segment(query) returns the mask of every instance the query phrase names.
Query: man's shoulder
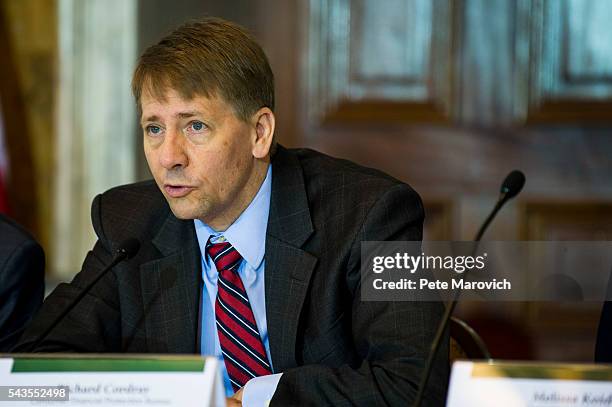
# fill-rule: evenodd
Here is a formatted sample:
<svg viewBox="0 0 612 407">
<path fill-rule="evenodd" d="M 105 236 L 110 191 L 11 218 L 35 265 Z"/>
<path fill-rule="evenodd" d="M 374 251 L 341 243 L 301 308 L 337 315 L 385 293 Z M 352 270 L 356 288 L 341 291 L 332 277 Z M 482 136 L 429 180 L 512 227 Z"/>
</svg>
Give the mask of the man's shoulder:
<svg viewBox="0 0 612 407">
<path fill-rule="evenodd" d="M 348 224 L 359 225 L 374 206 L 378 203 L 386 206 L 400 202 L 405 209 L 415 210 L 421 213 L 423 207 L 421 199 L 417 192 L 407 184 L 379 170 L 363 166 L 348 160 L 333 157 L 310 149 L 290 149 L 283 152 L 295 156 L 301 169 L 310 213 L 315 227 L 327 224 L 331 219 Z"/>
<path fill-rule="evenodd" d="M 11 250 L 28 242 L 35 244 L 35 240 L 27 230 L 7 216 L 0 214 L 0 250 Z"/>
<path fill-rule="evenodd" d="M 110 189 L 96 197 L 92 205 L 92 220 L 97 232 L 102 232 L 113 240 L 133 237 L 142 238 L 151 237 L 166 218 L 170 210 L 163 195 L 153 180 L 149 180 L 140 182 L 118 186 Z"/>
<path fill-rule="evenodd" d="M 147 200 L 159 198 L 163 199 L 163 195 L 153 179 L 121 185 L 111 188 L 99 195 L 105 198 L 119 199 L 126 200 L 126 204 L 130 201 L 139 201 L 146 198 Z"/>
<path fill-rule="evenodd" d="M 352 200 L 356 194 L 363 199 L 375 199 L 392 188 L 403 188 L 416 194 L 407 184 L 377 169 L 366 167 L 345 159 L 338 158 L 310 149 L 292 149 L 288 150 L 297 157 L 302 169 L 306 186 L 311 191 L 315 189 L 334 190 L 342 189 L 345 194 L 349 194 Z"/>
</svg>

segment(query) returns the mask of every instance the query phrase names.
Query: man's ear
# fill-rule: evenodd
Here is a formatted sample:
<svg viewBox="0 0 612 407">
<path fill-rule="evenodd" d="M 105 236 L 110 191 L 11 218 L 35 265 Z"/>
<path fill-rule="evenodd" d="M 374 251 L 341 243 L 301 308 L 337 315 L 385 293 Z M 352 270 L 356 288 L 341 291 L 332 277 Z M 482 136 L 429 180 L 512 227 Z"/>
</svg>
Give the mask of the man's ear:
<svg viewBox="0 0 612 407">
<path fill-rule="evenodd" d="M 252 148 L 252 153 L 254 157 L 260 159 L 265 158 L 269 154 L 273 139 L 275 127 L 275 116 L 271 109 L 267 107 L 261 107 L 252 117 L 252 123 L 254 123 L 255 132 Z"/>
</svg>

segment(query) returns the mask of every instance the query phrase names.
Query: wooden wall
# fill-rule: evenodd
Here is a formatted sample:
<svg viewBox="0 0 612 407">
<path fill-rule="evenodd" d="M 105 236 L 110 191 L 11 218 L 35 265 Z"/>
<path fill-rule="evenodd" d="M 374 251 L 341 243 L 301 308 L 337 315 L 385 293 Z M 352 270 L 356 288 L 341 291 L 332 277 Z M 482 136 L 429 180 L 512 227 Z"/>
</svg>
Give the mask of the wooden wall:
<svg viewBox="0 0 612 407">
<path fill-rule="evenodd" d="M 307 146 L 384 170 L 414 186 L 425 199 L 428 219 L 426 233 L 428 239 L 471 239 L 495 202 L 502 179 L 512 168 L 524 170 L 528 182 L 521 196 L 505 208 L 484 238 L 494 240 L 606 239 L 612 235 L 612 63 L 611 27 L 612 9 L 608 1 L 500 0 L 397 0 L 381 2 L 362 0 L 317 0 L 290 2 L 264 0 L 255 30 L 267 51 L 276 75 L 280 141 L 293 146 Z M 457 312 L 475 325 L 489 343 L 495 357 L 585 361 L 592 360 L 600 304 L 462 304 Z"/>
</svg>

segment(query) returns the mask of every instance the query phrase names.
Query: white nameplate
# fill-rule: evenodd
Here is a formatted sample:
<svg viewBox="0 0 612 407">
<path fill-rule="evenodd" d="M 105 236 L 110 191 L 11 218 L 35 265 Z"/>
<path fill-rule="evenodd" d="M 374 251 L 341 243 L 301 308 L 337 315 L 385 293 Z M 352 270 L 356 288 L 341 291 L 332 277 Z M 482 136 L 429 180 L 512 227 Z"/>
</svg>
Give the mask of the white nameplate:
<svg viewBox="0 0 612 407">
<path fill-rule="evenodd" d="M 537 363 L 520 363 L 502 362 L 480 363 L 459 361 L 453 364 L 447 402 L 448 407 L 478 406 L 541 407 L 563 407 L 612 406 L 612 366 L 604 365 Z"/>
<path fill-rule="evenodd" d="M 218 359 L 195 356 L 115 355 L 102 354 L 94 355 L 52 355 L 32 354 L 30 355 L 7 355 L 0 357 L 0 406 L 14 405 L 18 406 L 39 405 L 84 406 L 154 406 L 158 407 L 225 406 L 225 395 L 218 371 Z"/>
</svg>

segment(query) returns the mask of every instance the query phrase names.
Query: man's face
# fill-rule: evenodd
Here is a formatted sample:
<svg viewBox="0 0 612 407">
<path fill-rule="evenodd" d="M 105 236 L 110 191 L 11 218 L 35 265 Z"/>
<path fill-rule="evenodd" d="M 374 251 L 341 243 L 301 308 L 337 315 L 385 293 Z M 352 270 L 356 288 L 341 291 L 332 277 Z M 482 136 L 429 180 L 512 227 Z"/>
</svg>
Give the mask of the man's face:
<svg viewBox="0 0 612 407">
<path fill-rule="evenodd" d="M 199 95 L 188 101 L 173 90 L 168 90 L 164 101 L 159 100 L 144 92 L 141 99 L 142 116 L 141 123 L 144 134 L 144 150 L 148 164 L 157 184 L 167 200 L 175 216 L 181 219 L 200 219 L 216 230 L 225 230 L 249 204 L 260 184 L 252 151 L 256 138 L 256 126 L 238 119 L 230 105 L 219 97 L 207 98 Z"/>
</svg>

